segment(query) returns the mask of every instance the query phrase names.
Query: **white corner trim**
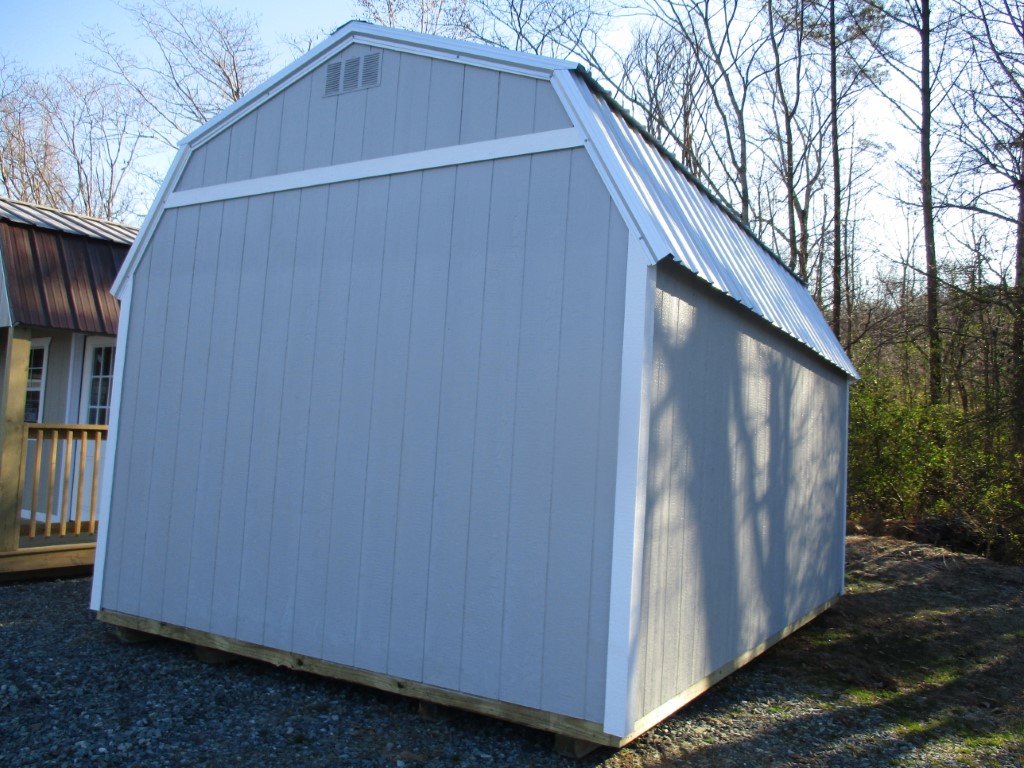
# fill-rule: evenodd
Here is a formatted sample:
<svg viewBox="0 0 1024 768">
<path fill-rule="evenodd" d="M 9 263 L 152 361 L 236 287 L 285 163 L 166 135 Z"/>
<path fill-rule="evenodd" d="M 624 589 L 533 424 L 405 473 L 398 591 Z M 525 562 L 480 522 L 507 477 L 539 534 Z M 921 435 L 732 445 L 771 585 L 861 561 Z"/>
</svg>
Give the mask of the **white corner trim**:
<svg viewBox="0 0 1024 768">
<path fill-rule="evenodd" d="M 97 611 L 101 609 L 102 593 L 108 542 L 112 489 L 123 385 L 126 349 L 132 298 L 133 279 L 130 275 L 122 287 L 124 292 L 120 307 L 118 333 L 116 342 L 110 416 L 102 470 L 98 508 L 98 528 L 90 605 L 91 610 Z"/>
<path fill-rule="evenodd" d="M 174 208 L 293 190 L 355 180 L 421 171 L 437 168 L 574 148 L 584 145 L 582 135 L 574 128 L 562 129 L 460 145 L 456 145 L 264 177 L 171 193 L 164 204 L 165 208 Z"/>
<path fill-rule="evenodd" d="M 646 501 L 651 372 L 653 361 L 653 345 L 656 266 L 649 264 L 647 250 L 636 236 L 631 235 L 628 246 L 622 357 L 612 554 L 604 717 L 604 732 L 623 739 L 632 732 L 635 710 L 633 697 L 640 613 L 643 544 Z"/>
<path fill-rule="evenodd" d="M 186 166 L 191 153 L 191 147 L 183 146 L 176 154 L 172 163 L 127 255 L 124 262 L 113 283 L 110 291 L 117 299 L 121 299 L 121 295 L 125 282 L 135 270 L 141 254 L 145 251 L 160 219 L 168 194 L 177 184 Z"/>
<path fill-rule="evenodd" d="M 841 555 L 841 560 L 839 564 L 840 594 L 844 594 L 846 589 L 845 568 L 845 546 L 848 490 L 849 454 L 849 426 L 851 381 L 847 377 L 842 383 L 843 416 L 842 435 L 842 443 L 840 453 L 841 464 L 839 473 L 840 483 L 840 501 L 842 513 L 837 522 L 837 536 L 839 540 L 836 545 Z"/>
</svg>

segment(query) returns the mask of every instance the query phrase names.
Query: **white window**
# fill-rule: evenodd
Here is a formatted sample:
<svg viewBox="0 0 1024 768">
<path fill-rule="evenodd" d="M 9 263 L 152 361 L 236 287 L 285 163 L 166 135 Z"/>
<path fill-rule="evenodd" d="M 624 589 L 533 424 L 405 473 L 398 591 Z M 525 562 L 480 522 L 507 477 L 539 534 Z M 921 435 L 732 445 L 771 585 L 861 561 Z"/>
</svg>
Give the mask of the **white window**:
<svg viewBox="0 0 1024 768">
<path fill-rule="evenodd" d="M 28 365 L 24 419 L 25 423 L 38 423 L 42 420 L 45 389 L 49 338 L 32 339 L 30 349 Z"/>
<path fill-rule="evenodd" d="M 86 344 L 83 376 L 81 417 L 82 423 L 94 425 L 106 425 L 109 421 L 110 403 L 113 380 L 115 344 L 113 340 L 104 338 L 88 338 Z"/>
</svg>

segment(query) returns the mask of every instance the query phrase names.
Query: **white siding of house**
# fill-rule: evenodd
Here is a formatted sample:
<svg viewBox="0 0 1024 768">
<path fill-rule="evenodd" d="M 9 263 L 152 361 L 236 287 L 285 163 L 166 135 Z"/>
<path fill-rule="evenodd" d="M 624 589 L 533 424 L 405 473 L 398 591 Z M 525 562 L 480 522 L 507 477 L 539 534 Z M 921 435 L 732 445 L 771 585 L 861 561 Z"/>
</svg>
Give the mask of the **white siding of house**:
<svg viewBox="0 0 1024 768">
<path fill-rule="evenodd" d="M 580 148 L 165 211 L 134 276 L 102 607 L 503 701 L 602 722 L 627 232 L 586 151 Z M 503 122 L 500 95 L 490 136 Z"/>
<path fill-rule="evenodd" d="M 673 263 L 659 264 L 655 316 L 641 617 L 633 717 L 637 720 L 841 593 L 843 579 L 844 487 L 846 468 L 845 424 L 848 384 L 841 374 L 765 324 L 755 323 Z"/>
<path fill-rule="evenodd" d="M 175 191 L 182 191 L 253 178 L 569 127 L 571 123 L 548 81 L 472 67 L 389 50 L 382 51 L 381 85 L 325 98 L 326 68 L 330 62 L 380 49 L 352 45 L 201 146 L 195 147 Z"/>
</svg>

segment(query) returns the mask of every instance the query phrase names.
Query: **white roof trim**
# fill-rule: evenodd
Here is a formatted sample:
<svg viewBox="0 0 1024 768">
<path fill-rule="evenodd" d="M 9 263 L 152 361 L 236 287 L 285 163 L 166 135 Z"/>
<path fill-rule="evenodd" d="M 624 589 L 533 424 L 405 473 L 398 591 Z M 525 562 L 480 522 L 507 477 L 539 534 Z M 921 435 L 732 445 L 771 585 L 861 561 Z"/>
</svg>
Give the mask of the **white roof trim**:
<svg viewBox="0 0 1024 768">
<path fill-rule="evenodd" d="M 212 139 L 225 128 L 250 112 L 351 45 L 361 44 L 384 49 L 414 54 L 537 78 L 548 79 L 554 70 L 577 69 L 580 65 L 567 61 L 500 49 L 485 45 L 383 27 L 359 21 L 350 21 L 337 29 L 331 36 L 299 58 L 245 96 L 184 138 L 179 145 L 189 144 L 194 148 Z"/>
<path fill-rule="evenodd" d="M 353 41 L 382 48 L 431 56 L 437 58 L 536 77 L 548 77 L 554 71 L 579 68 L 579 64 L 565 60 L 546 57 L 504 49 L 482 44 L 382 27 L 358 21 L 351 21 L 339 28 L 335 34 L 353 34 Z"/>
<path fill-rule="evenodd" d="M 169 191 L 176 186 L 191 154 L 191 148 L 183 147 L 176 154 L 153 203 L 142 224 L 134 241 L 110 290 L 117 300 L 122 300 L 122 291 L 125 283 L 134 272 L 140 257 L 148 246 L 164 208 Z"/>
<path fill-rule="evenodd" d="M 347 163 L 175 192 L 170 194 L 165 203 L 166 208 L 181 207 L 299 189 L 349 181 L 421 171 L 437 168 L 575 148 L 584 145 L 583 136 L 575 127 L 499 139 L 444 147 Z"/>
<path fill-rule="evenodd" d="M 643 243 L 650 263 L 654 264 L 668 252 L 668 243 L 657 239 L 658 229 L 646 210 L 632 202 L 636 192 L 618 164 L 609 162 L 607 148 L 613 146 L 609 141 L 593 142 L 594 137 L 603 137 L 603 131 L 599 123 L 594 119 L 590 109 L 582 100 L 581 93 L 570 72 L 561 71 L 553 73 L 551 81 L 575 125 L 579 126 L 588 138 L 588 149 L 598 171 L 612 195 L 617 207 L 633 234 Z M 652 235 L 656 236 L 654 243 L 649 239 Z"/>
</svg>

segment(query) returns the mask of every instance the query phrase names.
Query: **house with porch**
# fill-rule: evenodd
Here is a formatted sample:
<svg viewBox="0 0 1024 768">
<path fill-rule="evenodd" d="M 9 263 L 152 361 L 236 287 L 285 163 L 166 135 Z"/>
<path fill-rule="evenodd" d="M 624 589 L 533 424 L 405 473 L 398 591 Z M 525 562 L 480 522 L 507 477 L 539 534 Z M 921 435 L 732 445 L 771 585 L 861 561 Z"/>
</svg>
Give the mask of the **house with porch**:
<svg viewBox="0 0 1024 768">
<path fill-rule="evenodd" d="M 133 227 L 0 197 L 0 403 L 3 409 L 0 436 L 0 579 L 15 574 L 92 565 L 95 549 L 97 496 L 108 417 L 119 304 L 108 291 L 137 233 Z"/>
</svg>

